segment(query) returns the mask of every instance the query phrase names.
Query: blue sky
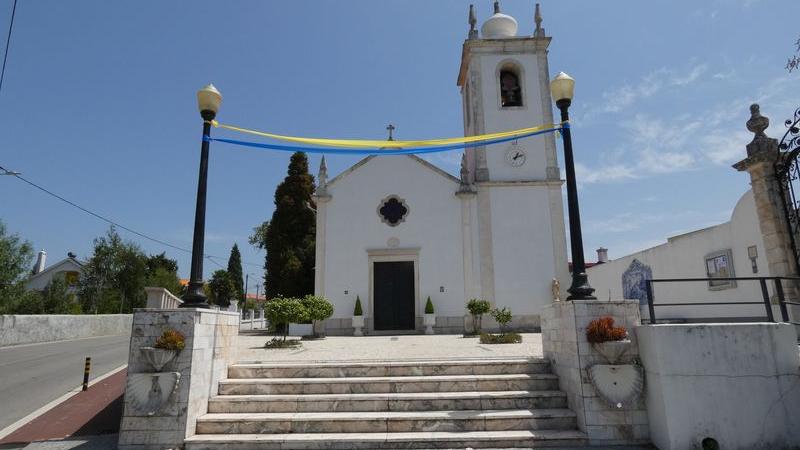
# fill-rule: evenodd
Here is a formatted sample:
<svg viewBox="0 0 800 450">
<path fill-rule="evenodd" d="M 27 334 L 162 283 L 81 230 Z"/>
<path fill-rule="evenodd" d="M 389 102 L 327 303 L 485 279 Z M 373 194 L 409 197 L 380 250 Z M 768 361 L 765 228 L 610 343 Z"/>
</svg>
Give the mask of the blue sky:
<svg viewBox="0 0 800 450">
<path fill-rule="evenodd" d="M 395 123 L 399 139 L 456 136 L 463 133 L 459 92 L 455 84 L 462 43 L 467 31 L 467 1 L 347 1 L 132 2 L 19 0 L 4 83 L 0 96 L 0 164 L 62 195 L 139 231 L 188 249 L 191 244 L 201 124 L 196 108 L 195 91 L 212 81 L 225 95 L 219 120 L 287 134 L 340 137 L 384 138 L 386 123 Z M 550 48 L 550 72 L 567 71 L 578 81 L 572 111 L 587 260 L 594 260 L 594 248 L 606 245 L 612 258 L 665 241 L 665 237 L 727 220 L 738 198 L 748 189 L 748 177 L 729 167 L 744 156 L 749 103 L 758 101 L 773 125 L 766 133 L 779 138 L 782 121 L 797 107 L 800 73 L 788 74 L 783 68 L 800 32 L 795 18 L 800 14 L 800 2 L 759 0 L 563 2 L 541 1 L 545 30 L 554 38 Z M 288 155 L 215 144 L 212 149 L 209 183 L 206 252 L 226 258 L 234 241 L 242 248 L 245 271 L 260 277 L 263 254 L 246 244 L 251 228 L 272 215 L 274 186 L 284 178 Z M 8 227 L 47 251 L 52 262 L 72 251 L 87 257 L 94 237 L 104 233 L 108 225 L 9 177 L 0 177 L 0 217 Z M 532 33 L 534 1 L 504 0 L 501 8 L 518 19 L 521 33 Z M 122 232 L 149 253 L 165 251 L 179 261 L 181 275 L 188 275 L 190 255 Z M 3 45 L 13 2 L 1 0 L 0 33 Z M 356 158 L 331 156 L 328 160 L 331 175 L 347 168 Z M 432 156 L 431 161 L 456 174 L 457 155 Z M 480 23 L 491 14 L 491 1 L 474 1 Z M 316 173 L 319 158 L 311 156 L 312 173 Z M 206 274 L 219 267 L 206 262 Z"/>
</svg>

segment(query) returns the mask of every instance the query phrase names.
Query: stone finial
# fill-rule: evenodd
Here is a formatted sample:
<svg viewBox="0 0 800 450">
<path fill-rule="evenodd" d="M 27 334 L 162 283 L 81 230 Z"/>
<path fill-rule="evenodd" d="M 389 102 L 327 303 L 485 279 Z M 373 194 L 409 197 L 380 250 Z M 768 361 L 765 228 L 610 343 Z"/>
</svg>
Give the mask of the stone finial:
<svg viewBox="0 0 800 450">
<path fill-rule="evenodd" d="M 325 190 L 327 186 L 327 168 L 325 158 L 323 154 L 321 161 L 318 176 L 318 188 L 321 190 Z"/>
<path fill-rule="evenodd" d="M 767 117 L 760 115 L 760 107 L 757 103 L 750 106 L 751 118 L 746 123 L 747 129 L 754 134 L 753 140 L 768 138 L 764 132 L 769 127 L 769 120 Z"/>
<path fill-rule="evenodd" d="M 534 18 L 536 26 L 534 33 L 534 37 L 539 38 L 545 37 L 545 30 L 541 26 L 542 20 L 543 20 L 541 15 L 540 8 L 540 4 L 536 2 L 535 9 L 535 16 Z"/>
<path fill-rule="evenodd" d="M 470 4 L 469 11 L 468 22 L 470 26 L 468 35 L 468 39 L 478 39 L 478 32 L 476 28 L 477 21 L 474 8 L 474 5 Z"/>
<path fill-rule="evenodd" d="M 493 7 L 494 11 L 494 14 L 496 14 L 500 13 L 500 8 L 499 1 L 497 0 L 494 3 Z"/>
</svg>

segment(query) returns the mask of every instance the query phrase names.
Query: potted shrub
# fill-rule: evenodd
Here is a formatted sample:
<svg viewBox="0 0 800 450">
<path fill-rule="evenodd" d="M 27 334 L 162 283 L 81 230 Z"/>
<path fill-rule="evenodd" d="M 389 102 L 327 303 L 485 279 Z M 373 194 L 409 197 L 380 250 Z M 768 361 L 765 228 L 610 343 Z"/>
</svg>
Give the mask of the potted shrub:
<svg viewBox="0 0 800 450">
<path fill-rule="evenodd" d="M 473 333 L 477 335 L 481 333 L 481 327 L 482 315 L 489 312 L 491 310 L 491 306 L 489 302 L 485 300 L 481 299 L 471 299 L 467 304 L 467 308 L 472 317 L 473 329 Z"/>
<path fill-rule="evenodd" d="M 318 322 L 329 318 L 333 315 L 334 309 L 333 305 L 324 297 L 320 296 L 308 295 L 301 300 L 307 316 L 306 318 L 312 322 L 312 333 L 313 337 L 320 337 L 317 326 Z"/>
<path fill-rule="evenodd" d="M 354 329 L 354 336 L 363 336 L 362 328 L 364 327 L 364 320 L 362 307 L 359 296 L 357 296 L 354 309 L 352 320 L 352 325 Z"/>
<path fill-rule="evenodd" d="M 500 334 L 494 334 L 482 333 L 480 336 L 480 342 L 484 344 L 494 344 L 519 343 L 523 340 L 520 334 L 512 332 L 507 332 L 507 328 L 513 317 L 511 310 L 506 307 L 502 308 L 495 308 L 491 310 L 491 315 L 499 325 L 500 330 Z"/>
<path fill-rule="evenodd" d="M 631 342 L 628 338 L 627 330 L 623 327 L 619 326 L 614 326 L 614 318 L 607 316 L 590 321 L 586 329 L 586 336 L 587 340 L 592 346 L 596 350 L 607 360 L 609 364 L 615 364 L 630 347 Z"/>
<path fill-rule="evenodd" d="M 181 333 L 173 329 L 166 329 L 152 347 L 142 347 L 140 350 L 156 372 L 160 372 L 164 366 L 172 360 L 185 346 L 185 338 Z"/>
<path fill-rule="evenodd" d="M 425 333 L 430 335 L 434 334 L 433 327 L 435 324 L 435 317 L 434 308 L 430 296 L 428 296 L 425 307 L 424 321 L 425 329 Z"/>
</svg>

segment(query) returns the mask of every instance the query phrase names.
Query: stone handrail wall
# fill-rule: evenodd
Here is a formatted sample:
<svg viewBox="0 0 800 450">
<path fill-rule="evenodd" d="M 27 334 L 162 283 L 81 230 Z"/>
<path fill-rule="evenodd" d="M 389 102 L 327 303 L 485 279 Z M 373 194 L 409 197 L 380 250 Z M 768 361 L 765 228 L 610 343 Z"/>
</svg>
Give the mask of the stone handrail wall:
<svg viewBox="0 0 800 450">
<path fill-rule="evenodd" d="M 145 287 L 147 298 L 146 308 L 161 309 L 173 309 L 179 307 L 183 302 L 182 300 L 164 288 L 156 287 Z"/>
<path fill-rule="evenodd" d="M 132 315 L 128 314 L 105 314 L 103 315 L 0 315 L 0 347 L 25 344 L 112 335 L 122 335 L 131 333 Z"/>
</svg>

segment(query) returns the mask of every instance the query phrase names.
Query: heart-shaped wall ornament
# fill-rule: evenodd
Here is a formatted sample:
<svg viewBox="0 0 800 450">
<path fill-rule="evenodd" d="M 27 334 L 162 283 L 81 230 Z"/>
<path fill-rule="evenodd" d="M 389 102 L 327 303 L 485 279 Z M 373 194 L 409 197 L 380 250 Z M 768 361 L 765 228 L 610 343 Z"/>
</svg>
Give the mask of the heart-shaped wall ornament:
<svg viewBox="0 0 800 450">
<path fill-rule="evenodd" d="M 173 403 L 174 400 L 170 401 L 177 389 L 181 374 L 178 372 L 162 372 L 158 373 L 136 373 L 128 375 L 126 393 L 126 400 L 131 408 L 132 415 L 142 416 L 163 415 L 165 407 Z"/>
<path fill-rule="evenodd" d="M 623 365 L 617 365 L 597 364 L 587 368 L 591 382 L 596 389 L 601 398 L 615 408 L 621 409 L 634 403 L 641 393 L 644 385 L 644 375 L 641 366 L 629 364 Z"/>
</svg>

